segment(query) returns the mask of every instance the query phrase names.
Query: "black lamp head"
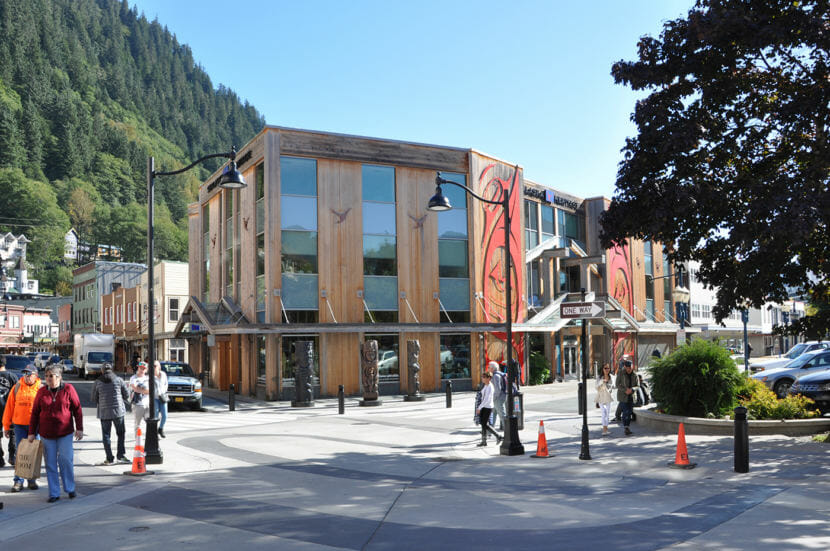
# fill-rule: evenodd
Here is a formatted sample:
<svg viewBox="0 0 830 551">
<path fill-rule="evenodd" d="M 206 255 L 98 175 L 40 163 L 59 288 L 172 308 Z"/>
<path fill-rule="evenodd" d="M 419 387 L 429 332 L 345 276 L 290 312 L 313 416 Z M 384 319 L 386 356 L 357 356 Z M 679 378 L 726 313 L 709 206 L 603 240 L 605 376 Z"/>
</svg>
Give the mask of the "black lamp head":
<svg viewBox="0 0 830 551">
<path fill-rule="evenodd" d="M 440 175 L 439 171 L 436 176 L 436 192 L 434 196 L 429 199 L 428 206 L 428 210 L 440 212 L 452 209 L 452 206 L 448 198 L 442 194 L 441 184 L 446 181 Z"/>
<path fill-rule="evenodd" d="M 238 189 L 245 188 L 247 185 L 242 175 L 238 170 L 235 160 L 231 160 L 227 170 L 220 177 L 218 185 L 225 189 Z"/>
</svg>

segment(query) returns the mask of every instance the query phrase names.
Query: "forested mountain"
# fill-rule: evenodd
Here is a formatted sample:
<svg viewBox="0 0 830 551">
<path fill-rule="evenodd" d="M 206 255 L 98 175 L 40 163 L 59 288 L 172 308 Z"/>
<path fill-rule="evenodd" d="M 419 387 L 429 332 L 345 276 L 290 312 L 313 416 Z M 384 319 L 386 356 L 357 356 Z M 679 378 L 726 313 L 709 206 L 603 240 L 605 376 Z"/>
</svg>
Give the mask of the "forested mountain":
<svg viewBox="0 0 830 551">
<path fill-rule="evenodd" d="M 146 262 L 146 158 L 155 156 L 157 170 L 174 170 L 205 154 L 226 151 L 233 145 L 242 146 L 264 126 L 264 119 L 253 106 L 241 102 L 235 93 L 221 85 L 216 89 L 203 69 L 195 64 L 191 50 L 157 21 L 150 22 L 125 0 L 0 0 L 0 231 L 26 234 L 31 241 L 28 258 L 44 289 L 64 288 L 57 282 L 71 280 L 69 267 L 59 265 L 63 254 L 63 234 L 73 226 L 84 241 L 121 247 L 126 261 Z M 156 178 L 156 257 L 187 260 L 186 204 L 193 201 L 200 181 L 220 165 L 218 160 L 179 176 Z"/>
</svg>

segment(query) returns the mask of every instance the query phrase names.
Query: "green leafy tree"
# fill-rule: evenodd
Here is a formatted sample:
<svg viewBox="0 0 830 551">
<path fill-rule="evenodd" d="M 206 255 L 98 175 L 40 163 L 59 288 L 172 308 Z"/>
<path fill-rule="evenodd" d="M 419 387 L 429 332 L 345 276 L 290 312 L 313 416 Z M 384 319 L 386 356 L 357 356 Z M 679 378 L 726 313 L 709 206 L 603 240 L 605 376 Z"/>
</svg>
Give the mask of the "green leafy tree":
<svg viewBox="0 0 830 551">
<path fill-rule="evenodd" d="M 817 337 L 830 331 L 830 309 L 826 308 L 830 275 L 830 142 L 830 4 L 824 0 L 698 0 L 686 17 L 666 23 L 659 38 L 642 37 L 637 61 L 619 61 L 611 69 L 616 82 L 649 94 L 638 102 L 632 116 L 638 135 L 627 140 L 617 178 L 617 192 L 602 219 L 601 241 L 607 246 L 631 237 L 669 243 L 671 261 L 700 260 L 700 282 L 718 287 L 714 315 L 720 322 L 747 299 L 757 308 L 767 301 L 784 301 L 792 288 L 825 306 L 793 324 L 792 331 Z"/>
<path fill-rule="evenodd" d="M 59 207 L 55 193 L 47 183 L 28 179 L 19 168 L 12 169 L 0 169 L 0 221 L 7 221 L 8 225 L 0 224 L 0 228 L 17 233 L 24 233 L 31 242 L 27 249 L 29 262 L 38 265 L 62 260 L 64 252 L 64 237 L 69 228 L 68 216 Z"/>
</svg>

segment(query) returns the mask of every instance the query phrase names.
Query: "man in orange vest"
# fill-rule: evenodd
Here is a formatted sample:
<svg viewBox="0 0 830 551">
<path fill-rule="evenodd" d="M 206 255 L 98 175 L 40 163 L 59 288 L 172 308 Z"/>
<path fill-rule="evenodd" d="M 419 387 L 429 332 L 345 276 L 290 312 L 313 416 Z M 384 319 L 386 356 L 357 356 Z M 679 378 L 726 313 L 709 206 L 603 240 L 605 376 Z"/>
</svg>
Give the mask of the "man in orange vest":
<svg viewBox="0 0 830 551">
<path fill-rule="evenodd" d="M 10 391 L 3 415 L 3 428 L 7 437 L 11 438 L 13 433 L 17 446 L 20 441 L 27 438 L 32 409 L 35 397 L 41 385 L 41 381 L 37 375 L 37 371 L 31 363 L 22 370 L 23 376 Z M 23 479 L 15 475 L 11 492 L 19 492 L 23 490 Z M 28 488 L 35 491 L 39 486 L 34 478 L 28 481 Z"/>
</svg>

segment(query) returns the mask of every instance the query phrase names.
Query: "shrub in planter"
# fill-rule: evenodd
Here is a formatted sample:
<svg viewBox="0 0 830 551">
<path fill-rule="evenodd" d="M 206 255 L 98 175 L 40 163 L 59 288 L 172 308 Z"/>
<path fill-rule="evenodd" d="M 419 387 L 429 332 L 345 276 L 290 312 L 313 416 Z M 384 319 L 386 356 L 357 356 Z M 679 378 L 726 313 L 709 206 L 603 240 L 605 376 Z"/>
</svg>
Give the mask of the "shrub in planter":
<svg viewBox="0 0 830 551">
<path fill-rule="evenodd" d="M 544 354 L 537 352 L 532 352 L 529 359 L 530 369 L 530 377 L 529 384 L 534 385 L 543 384 L 551 382 L 551 372 L 546 360 Z"/>
<path fill-rule="evenodd" d="M 703 417 L 710 413 L 719 417 L 731 412 L 736 403 L 736 391 L 742 385 L 743 377 L 740 373 L 724 348 L 715 343 L 701 339 L 697 339 L 680 347 L 669 355 L 659 360 L 653 360 L 650 365 L 652 394 L 659 408 L 672 415 Z"/>
<path fill-rule="evenodd" d="M 791 396 L 778 400 L 774 392 L 766 387 L 762 382 L 754 379 L 746 379 L 743 387 L 739 388 L 738 395 L 741 405 L 747 408 L 749 419 L 757 420 L 772 419 L 805 419 L 815 417 L 819 414 L 814 409 L 815 404 L 813 400 L 800 395 Z"/>
</svg>

